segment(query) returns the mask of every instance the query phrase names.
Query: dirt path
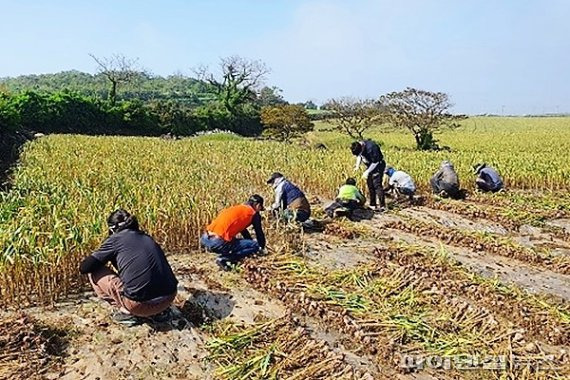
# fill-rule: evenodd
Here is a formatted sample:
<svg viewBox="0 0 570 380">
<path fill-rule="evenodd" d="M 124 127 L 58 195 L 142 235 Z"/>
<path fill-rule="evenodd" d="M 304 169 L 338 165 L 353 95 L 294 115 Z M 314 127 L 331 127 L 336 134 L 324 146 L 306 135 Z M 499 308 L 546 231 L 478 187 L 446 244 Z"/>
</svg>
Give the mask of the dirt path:
<svg viewBox="0 0 570 380">
<path fill-rule="evenodd" d="M 560 255 L 570 255 L 570 242 L 561 238 L 551 231 L 543 228 L 532 226 L 528 224 L 522 224 L 514 228 L 509 228 L 497 222 L 481 218 L 469 219 L 461 214 L 420 206 L 403 209 L 399 214 L 424 222 L 437 224 L 445 227 L 469 232 L 488 233 L 502 236 L 509 237 L 521 245 L 532 249 L 543 250 L 549 250 L 555 254 Z M 565 219 L 555 219 L 546 223 L 546 225 L 562 228 L 566 225 Z"/>
<path fill-rule="evenodd" d="M 372 221 L 363 221 L 371 230 L 376 232 L 379 237 L 383 237 L 398 241 L 404 241 L 411 244 L 427 245 L 436 248 L 441 248 L 453 255 L 455 259 L 464 264 L 474 272 L 490 278 L 497 278 L 506 283 L 513 283 L 533 293 L 541 293 L 550 294 L 561 298 L 570 301 L 570 276 L 534 266 L 524 262 L 495 254 L 495 253 L 450 245 L 445 241 L 437 238 L 421 236 L 394 229 L 385 230 L 385 226 L 395 221 L 406 224 L 406 219 L 399 217 L 399 215 L 426 223 L 443 226 L 455 230 L 473 232 L 482 231 L 491 232 L 501 236 L 510 237 L 528 247 L 535 248 L 539 246 L 556 255 L 563 255 L 570 247 L 567 243 L 554 238 L 540 229 L 532 227 L 522 228 L 519 233 L 508 232 L 505 228 L 494 222 L 482 219 L 471 221 L 459 215 L 439 210 L 432 210 L 426 207 L 420 206 L 405 209 L 395 214 L 377 215 Z"/>
<path fill-rule="evenodd" d="M 557 219 L 551 219 L 546 222 L 547 225 L 550 225 L 555 227 L 559 227 L 563 229 L 568 233 L 570 233 L 570 218 L 559 218 Z"/>
<path fill-rule="evenodd" d="M 374 260 L 374 256 L 371 254 L 370 245 L 362 243 L 362 240 L 358 239 L 348 241 L 332 236 L 321 236 L 309 235 L 307 238 L 307 248 L 305 254 L 311 260 L 329 268 L 334 269 L 351 268 Z"/>
<path fill-rule="evenodd" d="M 471 220 L 460 215 L 445 211 L 433 209 L 422 206 L 414 206 L 416 207 L 406 208 L 401 211 L 400 214 L 425 222 L 439 224 L 446 227 L 469 231 L 495 233 L 493 234 L 505 235 L 508 233 L 507 229 L 497 223 L 482 219 Z"/>
<path fill-rule="evenodd" d="M 432 247 L 451 254 L 453 258 L 475 273 L 491 279 L 496 278 L 506 284 L 514 284 L 532 293 L 553 295 L 570 302 L 570 276 L 534 267 L 508 258 L 479 251 L 475 251 L 442 243 L 440 240 L 434 239 L 419 238 L 413 234 L 391 229 L 386 231 L 391 240 Z"/>
</svg>

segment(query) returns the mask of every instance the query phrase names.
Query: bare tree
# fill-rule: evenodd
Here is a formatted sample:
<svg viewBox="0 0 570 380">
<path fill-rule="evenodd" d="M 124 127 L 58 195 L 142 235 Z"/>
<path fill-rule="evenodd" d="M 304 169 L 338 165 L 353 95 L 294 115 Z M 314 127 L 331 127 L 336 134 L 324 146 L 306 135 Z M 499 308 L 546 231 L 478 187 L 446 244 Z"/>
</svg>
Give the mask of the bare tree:
<svg viewBox="0 0 570 380">
<path fill-rule="evenodd" d="M 348 97 L 342 97 L 344 98 L 332 99 L 326 103 L 326 109 L 332 112 L 330 122 L 334 124 L 332 129 L 348 135 L 354 139 L 362 139 L 365 131 L 376 124 L 380 124 L 383 115 L 378 105 L 378 103 L 370 99 L 360 99 Z"/>
<path fill-rule="evenodd" d="M 266 76 L 270 71 L 268 67 L 262 62 L 258 60 L 248 60 L 238 56 L 233 56 L 221 59 L 219 65 L 221 73 L 217 75 L 209 71 L 207 67 L 203 66 L 195 70 L 198 78 L 207 82 L 215 89 L 218 99 L 231 114 L 235 114 L 239 111 L 239 107 L 245 103 L 256 99 L 257 93 L 264 82 Z"/>
<path fill-rule="evenodd" d="M 112 55 L 111 57 L 97 57 L 93 54 L 89 54 L 93 60 L 98 64 L 98 72 L 106 77 L 111 82 L 111 88 L 109 92 L 109 100 L 113 106 L 116 102 L 117 89 L 120 84 L 131 82 L 138 76 L 145 72 L 137 66 L 139 58 L 135 59 L 128 58 L 123 55 L 119 54 Z"/>
<path fill-rule="evenodd" d="M 393 126 L 405 128 L 412 132 L 416 141 L 417 150 L 436 150 L 440 148 L 432 134 L 444 127 L 451 128 L 459 127 L 458 120 L 465 118 L 465 115 L 453 115 L 448 112 L 452 105 L 447 94 L 440 92 L 432 92 L 411 88 L 407 88 L 399 92 L 392 92 L 380 97 L 379 102 L 382 107 L 386 109 L 387 113 L 387 122 L 390 122 Z"/>
</svg>

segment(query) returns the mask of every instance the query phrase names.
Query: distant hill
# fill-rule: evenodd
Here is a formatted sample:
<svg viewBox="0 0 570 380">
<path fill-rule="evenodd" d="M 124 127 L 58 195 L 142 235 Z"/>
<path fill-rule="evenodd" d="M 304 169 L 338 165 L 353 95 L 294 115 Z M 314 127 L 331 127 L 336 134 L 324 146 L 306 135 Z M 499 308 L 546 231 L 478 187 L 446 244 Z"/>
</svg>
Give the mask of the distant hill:
<svg viewBox="0 0 570 380">
<path fill-rule="evenodd" d="M 151 100 L 155 99 L 166 100 L 174 100 L 190 106 L 198 106 L 208 102 L 214 98 L 211 87 L 208 83 L 183 75 L 172 75 L 165 77 L 149 75 L 142 73 L 132 82 L 118 87 L 118 99 L 130 99 Z M 12 93 L 16 93 L 28 90 L 51 92 L 65 90 L 76 92 L 85 95 L 106 99 L 110 87 L 109 83 L 103 75 L 99 74 L 95 75 L 73 70 L 50 74 L 28 75 L 0 78 L 0 90 Z"/>
</svg>

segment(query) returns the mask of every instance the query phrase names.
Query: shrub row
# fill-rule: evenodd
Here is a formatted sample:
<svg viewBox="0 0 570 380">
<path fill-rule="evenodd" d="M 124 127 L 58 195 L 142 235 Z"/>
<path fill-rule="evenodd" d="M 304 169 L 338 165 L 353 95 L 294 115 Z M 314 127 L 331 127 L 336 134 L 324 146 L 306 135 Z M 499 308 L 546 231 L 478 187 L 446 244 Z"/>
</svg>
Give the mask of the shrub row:
<svg viewBox="0 0 570 380">
<path fill-rule="evenodd" d="M 126 100 L 113 105 L 105 101 L 76 93 L 64 91 L 51 93 L 45 92 L 26 91 L 15 95 L 0 93 L 0 132 L 23 130 L 46 133 L 158 135 L 170 132 L 177 135 L 191 135 L 197 132 L 218 129 L 228 130 L 239 134 L 252 136 L 261 133 L 261 126 L 257 109 L 244 107 L 239 114 L 232 114 L 214 102 L 196 108 L 192 108 L 171 100 L 156 100 L 145 102 L 138 100 Z"/>
</svg>

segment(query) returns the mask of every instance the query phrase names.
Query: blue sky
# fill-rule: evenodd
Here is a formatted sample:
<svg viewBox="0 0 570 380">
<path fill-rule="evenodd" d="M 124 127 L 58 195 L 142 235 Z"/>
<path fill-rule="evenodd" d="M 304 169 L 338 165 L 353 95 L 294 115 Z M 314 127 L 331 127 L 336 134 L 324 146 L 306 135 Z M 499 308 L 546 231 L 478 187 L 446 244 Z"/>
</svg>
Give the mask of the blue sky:
<svg viewBox="0 0 570 380">
<path fill-rule="evenodd" d="M 263 60 L 272 70 L 267 82 L 283 89 L 284 96 L 291 101 L 313 100 L 319 103 L 338 96 L 373 97 L 408 86 L 449 93 L 455 105 L 454 111 L 468 113 L 497 113 L 514 114 L 570 111 L 570 0 L 425 0 L 375 1 L 273 0 L 131 1 L 126 0 L 104 1 L 55 0 L 51 1 L 0 1 L 0 41 L 3 53 L 0 62 L 0 77 L 76 69 L 93 73 L 97 67 L 88 54 L 107 56 L 116 53 L 139 58 L 141 64 L 155 74 L 166 75 L 176 72 L 191 74 L 192 68 L 204 64 L 214 66 L 220 57 L 234 55 Z"/>
</svg>

